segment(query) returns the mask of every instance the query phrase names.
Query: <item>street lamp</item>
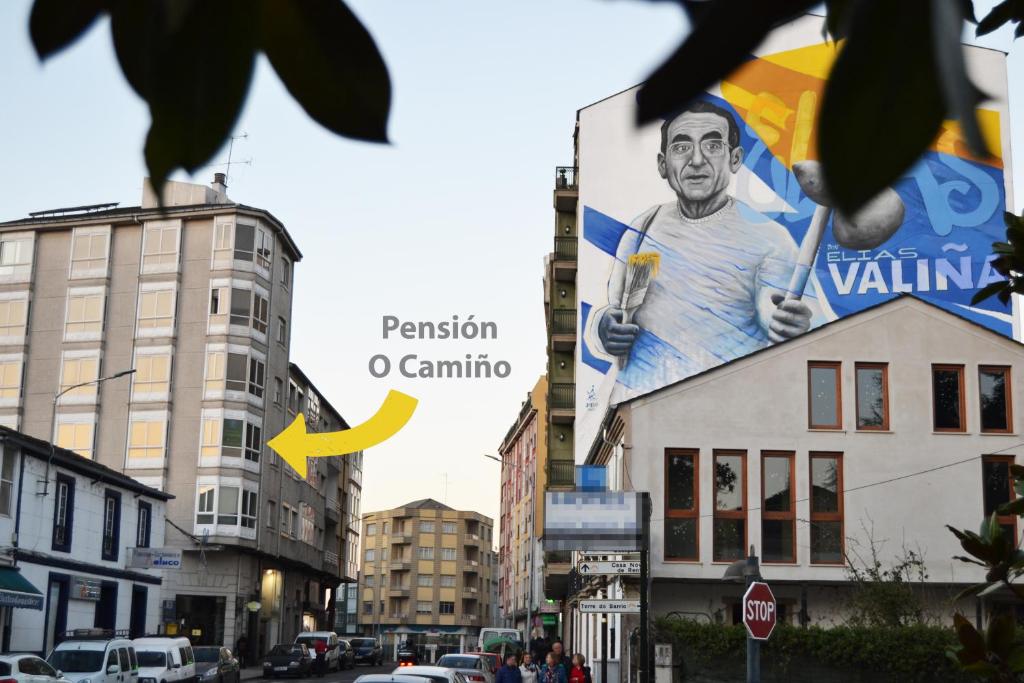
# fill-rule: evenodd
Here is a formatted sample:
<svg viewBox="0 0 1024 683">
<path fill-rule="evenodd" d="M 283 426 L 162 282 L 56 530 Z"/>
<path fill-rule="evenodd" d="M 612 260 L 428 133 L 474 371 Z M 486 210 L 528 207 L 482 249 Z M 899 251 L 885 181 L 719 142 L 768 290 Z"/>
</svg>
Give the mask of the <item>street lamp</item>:
<svg viewBox="0 0 1024 683">
<path fill-rule="evenodd" d="M 726 582 L 743 582 L 749 588 L 753 582 L 761 581 L 759 562 L 754 546 L 751 544 L 747 558 L 735 561 L 727 567 L 722 580 Z M 752 638 L 748 632 L 746 642 L 747 668 L 747 683 L 760 683 L 760 643 Z"/>
<path fill-rule="evenodd" d="M 530 493 L 529 498 L 531 507 L 530 522 L 528 526 L 529 564 L 528 579 L 529 585 L 527 593 L 526 610 L 526 632 L 524 635 L 528 648 L 533 628 L 532 621 L 532 602 L 534 583 L 534 569 L 535 559 L 534 555 L 533 524 L 533 515 L 535 503 L 535 483 L 533 477 L 528 477 L 530 488 Z M 505 460 L 489 454 L 483 454 L 484 457 L 495 461 L 501 463 L 504 468 Z M 516 467 L 516 471 L 522 473 L 522 469 Z"/>
<path fill-rule="evenodd" d="M 50 439 L 50 453 L 47 463 L 43 491 L 36 494 L 44 496 L 48 495 L 48 488 L 50 471 L 55 452 L 57 405 L 61 396 L 73 390 L 84 386 L 97 385 L 109 380 L 115 379 L 135 373 L 136 369 L 131 369 L 122 371 L 113 375 L 75 384 L 58 391 L 54 396 L 52 403 Z"/>
</svg>

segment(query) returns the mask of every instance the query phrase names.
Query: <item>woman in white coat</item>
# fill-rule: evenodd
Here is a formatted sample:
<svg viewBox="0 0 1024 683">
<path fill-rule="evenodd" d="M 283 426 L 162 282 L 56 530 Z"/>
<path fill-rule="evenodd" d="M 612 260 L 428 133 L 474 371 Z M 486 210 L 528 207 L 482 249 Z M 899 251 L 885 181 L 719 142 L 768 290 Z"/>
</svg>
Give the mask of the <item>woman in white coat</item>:
<svg viewBox="0 0 1024 683">
<path fill-rule="evenodd" d="M 538 667 L 533 663 L 531 654 L 527 652 L 523 656 L 523 661 L 520 668 L 522 683 L 538 683 Z"/>
</svg>

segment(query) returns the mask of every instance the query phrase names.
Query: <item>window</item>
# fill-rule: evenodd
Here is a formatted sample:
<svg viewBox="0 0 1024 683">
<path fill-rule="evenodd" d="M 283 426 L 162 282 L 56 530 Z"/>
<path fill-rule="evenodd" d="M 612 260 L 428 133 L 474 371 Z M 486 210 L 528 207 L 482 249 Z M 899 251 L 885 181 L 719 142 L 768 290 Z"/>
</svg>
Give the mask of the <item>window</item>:
<svg viewBox="0 0 1024 683">
<path fill-rule="evenodd" d="M 440 587 L 456 587 L 455 575 L 440 575 Z"/>
<path fill-rule="evenodd" d="M 280 283 L 283 287 L 289 287 L 291 279 L 291 265 L 289 261 L 286 257 L 282 257 L 281 260 Z"/>
<path fill-rule="evenodd" d="M 454 522 L 442 522 L 442 534 L 455 534 L 457 529 L 457 524 Z"/>
<path fill-rule="evenodd" d="M 367 587 L 375 587 L 375 576 L 371 574 L 366 576 L 365 577 L 364 585 Z"/>
<path fill-rule="evenodd" d="M 979 395 L 981 414 L 981 431 L 986 432 L 1007 433 L 1012 431 L 1012 413 L 1010 368 L 1005 366 L 979 366 Z"/>
<path fill-rule="evenodd" d="M 136 547 L 145 548 L 150 547 L 151 527 L 152 508 L 151 504 L 139 501 L 136 541 Z"/>
<path fill-rule="evenodd" d="M 0 338 L 6 338 L 23 339 L 25 335 L 27 318 L 28 303 L 26 299 L 9 299 L 0 301 Z"/>
<path fill-rule="evenodd" d="M 219 221 L 215 224 L 213 246 L 213 257 L 214 261 L 224 261 L 232 258 L 233 224 L 230 219 Z"/>
<path fill-rule="evenodd" d="M 840 453 L 815 453 L 811 452 L 810 457 L 810 553 L 812 564 L 841 564 L 845 563 L 844 548 L 842 461 Z"/>
<path fill-rule="evenodd" d="M 439 602 L 439 614 L 455 614 L 455 606 L 454 602 Z"/>
<path fill-rule="evenodd" d="M 251 422 L 246 422 L 246 434 L 245 457 L 249 461 L 257 463 L 259 462 L 262 449 L 262 427 Z"/>
<path fill-rule="evenodd" d="M 133 376 L 133 400 L 139 400 L 139 395 L 165 395 L 169 393 L 169 389 L 171 358 L 170 352 L 156 354 L 142 353 L 137 354 L 135 366 L 136 370 Z"/>
<path fill-rule="evenodd" d="M 12 399 L 4 403 L 16 403 L 21 395 L 21 387 L 23 363 L 20 357 L 5 356 L 0 362 L 0 399 Z"/>
<path fill-rule="evenodd" d="M 62 361 L 61 380 L 61 392 L 75 385 L 86 382 L 95 382 L 99 376 L 99 355 L 79 356 L 73 352 L 66 352 Z M 97 389 L 97 384 L 89 384 L 69 391 L 63 395 L 61 399 L 62 403 L 72 403 L 91 402 L 95 400 Z M 8 396 L 0 388 L 0 396 Z M 6 387 L 6 377 L 4 378 L 3 387 Z M 4 368 L 4 375 L 6 376 L 6 368 Z M 20 366 L 18 374 L 20 378 Z M 5 362 L 3 366 L 9 365 Z"/>
<path fill-rule="evenodd" d="M 179 221 L 169 221 L 146 224 L 144 235 L 144 242 L 142 262 L 142 272 L 165 272 L 177 270 L 179 245 Z"/>
<path fill-rule="evenodd" d="M 283 382 L 280 378 L 274 377 L 274 401 L 275 405 L 281 405 L 283 398 Z"/>
<path fill-rule="evenodd" d="M 54 551 L 70 552 L 72 540 L 75 482 L 74 478 L 57 473 L 56 478 L 53 535 L 51 547 Z"/>
<path fill-rule="evenodd" d="M 248 389 L 249 393 L 258 398 L 262 398 L 264 393 L 265 369 L 265 362 L 254 357 L 249 360 L 249 378 Z"/>
<path fill-rule="evenodd" d="M 283 345 L 287 345 L 287 323 L 284 317 L 278 317 L 277 342 Z"/>
<path fill-rule="evenodd" d="M 255 244 L 255 226 L 242 224 L 236 224 L 234 236 L 234 244 L 233 259 L 252 262 Z"/>
<path fill-rule="evenodd" d="M 0 444 L 0 480 L 0 515 L 11 516 L 12 503 L 13 499 L 13 483 L 15 456 L 16 452 L 12 447 L 10 450 L 6 447 Z"/>
<path fill-rule="evenodd" d="M 809 413 L 809 427 L 813 429 L 842 429 L 842 417 L 840 381 L 841 364 L 837 362 L 811 362 L 808 369 Z"/>
<path fill-rule="evenodd" d="M 71 278 L 92 277 L 102 277 L 106 275 L 109 237 L 109 229 L 77 228 L 73 232 L 71 254 L 71 265 L 70 274 Z"/>
<path fill-rule="evenodd" d="M 201 457 L 240 457 L 242 452 L 242 438 L 245 420 L 237 418 L 225 418 L 218 411 L 205 414 L 202 421 Z"/>
<path fill-rule="evenodd" d="M 162 416 L 148 416 L 138 415 L 131 418 L 128 454 L 129 466 L 141 467 L 146 466 L 152 466 L 153 462 L 145 463 L 142 461 L 156 461 L 158 465 L 162 463 L 164 455 L 165 432 L 167 420 Z"/>
<path fill-rule="evenodd" d="M 421 521 L 419 524 L 419 529 L 420 533 L 435 533 L 435 526 L 434 522 L 430 521 Z"/>
<path fill-rule="evenodd" d="M 387 574 L 381 574 L 379 577 L 379 583 L 381 587 L 388 587 L 389 583 Z"/>
<path fill-rule="evenodd" d="M 65 338 L 99 338 L 99 334 L 102 330 L 104 309 L 104 293 L 87 293 L 70 290 L 68 298 L 65 331 Z"/>
<path fill-rule="evenodd" d="M 720 562 L 737 560 L 746 556 L 746 517 L 745 496 L 746 480 L 745 453 L 737 451 L 714 451 L 714 477 L 715 503 L 713 525 L 713 561 Z"/>
<path fill-rule="evenodd" d="M 250 325 L 253 293 L 250 290 L 238 288 L 231 288 L 230 325 L 244 326 L 247 327 Z"/>
<path fill-rule="evenodd" d="M 138 327 L 140 336 L 151 336 L 158 331 L 162 333 L 170 334 L 174 326 L 175 291 L 171 289 L 140 291 L 139 298 Z"/>
<path fill-rule="evenodd" d="M 665 459 L 665 510 L 664 555 L 666 560 L 685 560 L 694 561 L 699 559 L 699 528 L 698 503 L 699 497 L 698 480 L 699 465 L 697 450 L 687 450 L 667 449 Z"/>
<path fill-rule="evenodd" d="M 236 486 L 221 486 L 218 491 L 217 518 L 217 524 L 233 526 L 239 524 L 239 499 L 240 489 Z"/>
<path fill-rule="evenodd" d="M 794 453 L 762 453 L 762 553 L 764 562 L 796 563 L 795 530 L 795 518 L 794 457 Z"/>
<path fill-rule="evenodd" d="M 874 430 L 885 431 L 889 429 L 888 384 L 887 364 L 875 363 L 856 363 L 855 368 L 856 408 L 857 430 Z"/>
<path fill-rule="evenodd" d="M 366 536 L 372 536 L 376 535 L 377 524 L 372 523 L 366 525 Z"/>
<path fill-rule="evenodd" d="M 417 553 L 418 559 L 423 560 L 434 560 L 434 547 L 427 547 L 421 546 L 417 548 Z"/>
<path fill-rule="evenodd" d="M 433 576 L 429 574 L 419 574 L 418 576 L 417 585 L 420 587 L 433 587 Z"/>
<path fill-rule="evenodd" d="M 371 562 L 375 561 L 375 549 L 367 549 L 365 552 L 365 562 Z"/>
<path fill-rule="evenodd" d="M 242 492 L 241 521 L 241 526 L 246 528 L 255 529 L 257 525 L 257 517 L 258 495 L 256 491 L 244 490 Z"/>
<path fill-rule="evenodd" d="M 266 509 L 265 521 L 267 528 L 272 528 L 276 517 L 276 502 L 272 500 L 267 500 Z"/>
<path fill-rule="evenodd" d="M 1013 487 L 1013 479 L 1010 472 L 1010 468 L 1015 462 L 1014 456 L 985 456 L 982 461 L 983 473 L 983 497 L 984 513 L 987 520 L 995 512 L 1000 525 L 1012 541 L 1016 544 L 1016 516 L 1012 514 L 1006 515 L 999 513 L 999 508 L 1015 498 Z"/>
<path fill-rule="evenodd" d="M 373 601 L 363 601 L 363 615 L 373 615 Z"/>
<path fill-rule="evenodd" d="M 249 360 L 246 354 L 242 353 L 227 353 L 227 359 L 225 381 L 225 389 L 230 391 L 245 392 L 247 384 L 247 368 Z"/>
<path fill-rule="evenodd" d="M 226 353 L 218 351 L 211 351 L 207 353 L 207 359 L 204 384 L 204 388 L 205 392 L 223 391 L 225 387 L 225 361 Z"/>
<path fill-rule="evenodd" d="M 432 613 L 432 603 L 428 601 L 417 601 L 416 613 L 421 614 L 428 614 Z"/>
<path fill-rule="evenodd" d="M 386 536 L 389 534 L 390 524 L 388 521 L 384 521 L 386 522 L 383 522 L 382 534 Z"/>
<path fill-rule="evenodd" d="M 198 489 L 196 512 L 196 524 L 214 524 L 214 504 L 216 491 L 216 487 L 211 485 L 201 485 Z"/>
<path fill-rule="evenodd" d="M 253 307 L 252 328 L 261 334 L 267 334 L 269 319 L 269 303 L 267 298 L 255 292 L 253 294 Z"/>
<path fill-rule="evenodd" d="M 257 229 L 256 234 L 256 243 L 255 256 L 257 265 L 269 271 L 271 267 L 271 263 L 273 243 L 273 239 L 270 233 L 262 229 Z"/>
<path fill-rule="evenodd" d="M 56 440 L 56 445 L 73 451 L 84 457 L 91 459 L 93 454 L 93 446 L 94 424 L 92 415 L 80 417 L 72 416 L 59 416 L 60 422 L 57 427 Z"/>
<path fill-rule="evenodd" d="M 456 548 L 441 548 L 441 560 L 446 561 L 452 561 L 456 560 Z"/>
<path fill-rule="evenodd" d="M 932 365 L 932 374 L 934 431 L 942 431 L 963 432 L 966 428 L 965 423 L 964 400 L 964 369 L 962 365 Z"/>
<path fill-rule="evenodd" d="M 4 276 L 9 281 L 15 276 L 30 276 L 33 254 L 33 235 L 23 233 L 19 234 L 11 233 L 0 237 L 0 276 Z"/>
<path fill-rule="evenodd" d="M 311 390 L 308 394 L 307 399 L 307 409 L 305 415 L 307 422 L 315 427 L 319 424 L 320 418 L 320 399 L 318 395 Z"/>
<path fill-rule="evenodd" d="M 300 533 L 300 540 L 310 544 L 316 544 L 317 540 L 316 535 L 315 512 L 315 507 L 302 502 L 300 505 L 301 528 Z"/>
<path fill-rule="evenodd" d="M 102 560 L 116 561 L 118 556 L 121 496 L 119 492 L 107 490 L 104 499 L 104 508 L 102 544 Z"/>
</svg>

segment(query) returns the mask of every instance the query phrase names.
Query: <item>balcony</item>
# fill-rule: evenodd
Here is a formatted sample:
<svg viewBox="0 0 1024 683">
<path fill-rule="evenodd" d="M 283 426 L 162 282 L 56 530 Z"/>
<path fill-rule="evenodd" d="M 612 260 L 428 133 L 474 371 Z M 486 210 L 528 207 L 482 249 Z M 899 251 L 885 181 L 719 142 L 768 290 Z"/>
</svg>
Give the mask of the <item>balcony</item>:
<svg viewBox="0 0 1024 683">
<path fill-rule="evenodd" d="M 475 560 L 468 560 L 463 562 L 462 569 L 463 573 L 468 573 L 479 574 L 479 562 Z"/>
<path fill-rule="evenodd" d="M 577 313 L 575 309 L 556 309 L 552 311 L 551 334 L 552 346 L 555 351 L 571 351 L 575 348 L 577 331 Z"/>
<path fill-rule="evenodd" d="M 469 533 L 464 536 L 463 545 L 468 546 L 474 546 L 479 545 L 481 540 L 479 535 L 473 533 Z"/>
<path fill-rule="evenodd" d="M 548 459 L 547 482 L 549 486 L 556 487 L 575 487 L 575 462 L 571 460 L 566 460 Z"/>
<path fill-rule="evenodd" d="M 462 598 L 469 600 L 475 600 L 479 599 L 479 590 L 475 587 L 468 586 L 464 586 L 462 592 Z"/>
<path fill-rule="evenodd" d="M 324 551 L 322 563 L 323 563 L 323 570 L 335 575 L 339 574 L 339 558 L 338 554 L 330 551 Z"/>
<path fill-rule="evenodd" d="M 575 417 L 575 383 L 552 383 L 550 390 L 550 415 L 553 423 L 568 424 L 573 424 Z"/>
<path fill-rule="evenodd" d="M 574 282 L 577 270 L 577 236 L 554 236 L 554 243 L 553 260 L 554 280 L 566 282 Z"/>
<path fill-rule="evenodd" d="M 392 572 L 396 572 L 409 571 L 412 567 L 412 563 L 410 560 L 400 559 L 392 560 L 389 564 L 389 568 Z"/>
<path fill-rule="evenodd" d="M 574 167 L 556 167 L 555 176 L 554 199 L 554 207 L 557 211 L 568 212 L 575 211 L 578 198 L 578 169 Z"/>
<path fill-rule="evenodd" d="M 563 599 L 567 594 L 569 582 L 569 574 L 572 569 L 572 552 L 556 551 L 545 553 L 544 580 L 544 590 L 545 596 L 555 599 Z"/>
<path fill-rule="evenodd" d="M 390 543 L 393 545 L 402 545 L 411 544 L 413 540 L 413 536 L 412 532 L 394 532 L 390 538 Z"/>
<path fill-rule="evenodd" d="M 411 591 L 411 587 L 407 585 L 401 585 L 399 586 L 395 586 L 388 588 L 389 594 L 388 592 L 389 597 L 394 598 L 410 597 Z"/>
<path fill-rule="evenodd" d="M 338 523 L 341 518 L 341 503 L 337 499 L 331 498 L 327 498 L 325 501 L 325 520 L 328 522 Z"/>
</svg>

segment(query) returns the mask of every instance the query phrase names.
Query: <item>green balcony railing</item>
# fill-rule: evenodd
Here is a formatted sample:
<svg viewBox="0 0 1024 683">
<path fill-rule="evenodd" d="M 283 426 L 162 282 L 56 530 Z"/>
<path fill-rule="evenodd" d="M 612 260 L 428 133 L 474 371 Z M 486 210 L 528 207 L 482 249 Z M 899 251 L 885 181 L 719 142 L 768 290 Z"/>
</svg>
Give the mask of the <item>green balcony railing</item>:
<svg viewBox="0 0 1024 683">
<path fill-rule="evenodd" d="M 571 410 L 575 408 L 575 383 L 553 383 L 551 386 L 551 407 L 554 409 L 566 409 Z"/>
<path fill-rule="evenodd" d="M 556 260 L 566 260 L 573 261 L 577 260 L 577 238 L 574 236 L 554 236 L 554 251 Z"/>
<path fill-rule="evenodd" d="M 552 320 L 552 332 L 555 334 L 576 334 L 577 314 L 575 309 L 557 309 L 553 311 Z"/>
<path fill-rule="evenodd" d="M 568 460 L 548 460 L 548 486 L 575 486 L 575 465 L 574 461 Z"/>
</svg>

